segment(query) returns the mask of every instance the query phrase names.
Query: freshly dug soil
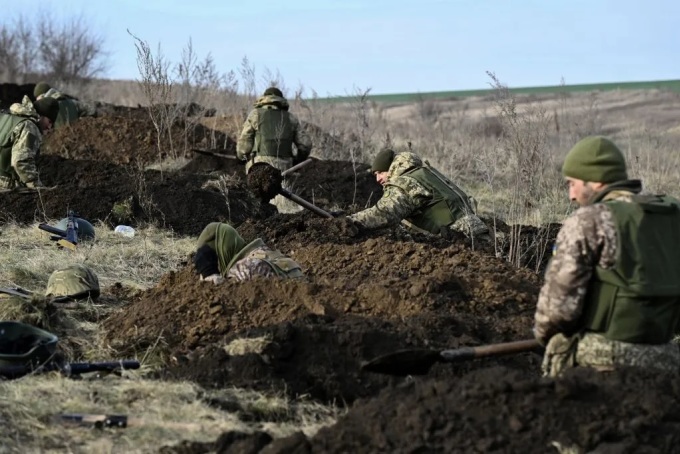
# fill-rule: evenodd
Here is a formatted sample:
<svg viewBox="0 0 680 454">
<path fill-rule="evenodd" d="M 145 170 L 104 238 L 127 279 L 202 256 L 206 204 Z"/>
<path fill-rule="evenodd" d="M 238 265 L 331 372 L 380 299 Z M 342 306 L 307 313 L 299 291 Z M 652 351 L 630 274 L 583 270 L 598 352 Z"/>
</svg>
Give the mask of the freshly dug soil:
<svg viewBox="0 0 680 454">
<path fill-rule="evenodd" d="M 72 160 L 50 155 L 40 157 L 39 164 L 42 182 L 47 186 L 58 186 L 52 190 L 30 193 L 0 192 L 0 221 L 5 222 L 12 220 L 21 223 L 63 218 L 69 209 L 73 209 L 82 217 L 92 222 L 103 221 L 111 225 L 119 223 L 135 226 L 151 223 L 173 230 L 179 234 L 198 235 L 208 222 L 223 221 L 238 224 L 246 219 L 268 214 L 241 181 L 229 181 L 223 192 L 215 187 L 203 187 L 211 179 L 208 175 L 183 172 L 172 173 L 149 170 L 142 170 L 100 161 L 86 160 Z"/>
<path fill-rule="evenodd" d="M 249 170 L 247 177 L 247 185 L 259 199 L 264 202 L 268 202 L 276 196 L 280 191 L 282 187 L 283 178 L 280 170 L 266 163 L 255 163 Z"/>
</svg>

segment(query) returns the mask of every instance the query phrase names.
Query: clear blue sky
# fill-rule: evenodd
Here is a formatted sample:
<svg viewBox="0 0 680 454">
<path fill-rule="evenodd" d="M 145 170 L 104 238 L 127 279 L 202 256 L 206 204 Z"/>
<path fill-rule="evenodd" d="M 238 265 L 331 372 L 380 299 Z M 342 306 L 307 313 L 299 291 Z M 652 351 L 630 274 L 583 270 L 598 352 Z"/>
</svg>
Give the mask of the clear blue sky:
<svg viewBox="0 0 680 454">
<path fill-rule="evenodd" d="M 561 77 L 568 84 L 673 79 L 680 79 L 680 0 L 286 0 L 60 0 L 43 2 L 41 8 L 59 19 L 80 15 L 106 38 L 105 48 L 112 53 L 107 78 L 137 79 L 135 44 L 126 29 L 148 42 L 154 51 L 159 42 L 166 56 L 176 63 L 190 38 L 199 56 L 212 54 L 221 73 L 237 68 L 245 55 L 258 70 L 279 71 L 289 89 L 301 84 L 323 95 L 345 95 L 355 88 L 371 88 L 372 94 L 488 88 L 487 70 L 495 72 L 501 81 L 512 87 L 560 84 Z M 37 2 L 0 0 L 3 19 L 35 13 Z"/>
</svg>

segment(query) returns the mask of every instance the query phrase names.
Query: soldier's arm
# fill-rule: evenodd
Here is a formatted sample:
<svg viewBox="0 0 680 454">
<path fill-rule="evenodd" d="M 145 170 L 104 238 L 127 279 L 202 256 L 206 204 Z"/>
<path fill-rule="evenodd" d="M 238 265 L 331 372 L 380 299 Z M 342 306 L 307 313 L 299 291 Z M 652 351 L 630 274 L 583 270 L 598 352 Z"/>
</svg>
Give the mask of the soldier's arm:
<svg viewBox="0 0 680 454">
<path fill-rule="evenodd" d="M 557 237 L 554 254 L 545 275 L 545 282 L 540 292 L 535 317 L 534 333 L 539 341 L 546 342 L 557 333 L 574 334 L 579 328 L 578 323 L 583 311 L 587 288 L 596 266 L 600 266 L 606 269 L 614 265 L 617 252 L 617 235 L 611 212 L 604 204 L 597 204 L 579 209 L 565 221 Z"/>
<path fill-rule="evenodd" d="M 39 176 L 36 164 L 36 160 L 42 141 L 42 136 L 37 125 L 29 121 L 26 121 L 19 124 L 12 133 L 15 134 L 11 155 L 11 166 L 13 167 L 22 183 L 29 187 L 38 187 L 42 186 Z"/>
<path fill-rule="evenodd" d="M 302 161 L 308 158 L 311 152 L 313 145 L 311 138 L 304 129 L 301 125 L 299 121 L 295 116 L 291 114 L 290 119 L 292 126 L 295 132 L 294 143 L 297 148 L 297 160 Z"/>
<path fill-rule="evenodd" d="M 97 116 L 97 113 L 95 105 L 90 103 L 76 100 L 73 100 L 76 106 L 78 113 L 78 117 L 89 116 Z"/>
<path fill-rule="evenodd" d="M 395 186 L 387 185 L 383 197 L 372 207 L 349 216 L 351 220 L 365 228 L 370 229 L 375 229 L 398 223 L 403 219 L 409 217 L 417 208 L 416 201 L 400 188 Z"/>
<path fill-rule="evenodd" d="M 267 262 L 263 260 L 255 258 L 246 258 L 236 262 L 229 270 L 227 274 L 227 278 L 236 279 L 234 280 L 243 281 L 250 280 L 257 277 L 275 277 L 278 275 Z"/>
<path fill-rule="evenodd" d="M 247 160 L 249 159 L 253 149 L 256 131 L 258 126 L 259 116 L 257 109 L 253 109 L 249 114 L 244 124 L 237 143 L 237 156 L 242 160 Z"/>
</svg>

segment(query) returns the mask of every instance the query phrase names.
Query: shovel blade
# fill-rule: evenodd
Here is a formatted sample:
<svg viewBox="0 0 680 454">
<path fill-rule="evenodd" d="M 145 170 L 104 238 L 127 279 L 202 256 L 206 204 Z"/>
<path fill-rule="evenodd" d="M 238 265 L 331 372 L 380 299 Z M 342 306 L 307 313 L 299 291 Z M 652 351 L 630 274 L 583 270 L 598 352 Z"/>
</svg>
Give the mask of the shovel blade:
<svg viewBox="0 0 680 454">
<path fill-rule="evenodd" d="M 443 361 L 439 350 L 419 349 L 400 350 L 399 351 L 378 357 L 362 364 L 361 369 L 365 371 L 397 376 L 420 375 L 425 375 L 435 363 Z"/>
</svg>

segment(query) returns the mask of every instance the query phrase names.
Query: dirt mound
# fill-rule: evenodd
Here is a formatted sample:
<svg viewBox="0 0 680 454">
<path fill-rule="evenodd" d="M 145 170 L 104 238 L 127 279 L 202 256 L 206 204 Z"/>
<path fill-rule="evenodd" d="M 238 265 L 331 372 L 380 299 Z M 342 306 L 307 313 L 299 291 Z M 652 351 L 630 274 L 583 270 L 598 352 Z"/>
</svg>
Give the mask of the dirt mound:
<svg viewBox="0 0 680 454">
<path fill-rule="evenodd" d="M 98 118 L 86 117 L 67 127 L 58 128 L 46 137 L 41 150 L 43 154 L 54 155 L 72 159 L 84 159 L 126 164 L 146 165 L 171 157 L 193 157 L 192 148 L 211 148 L 233 153 L 235 149 L 235 143 L 223 133 L 209 129 L 197 122 L 189 119 L 178 120 L 173 123 L 170 136 L 165 131 L 159 140 L 154 125 L 146 109 L 140 108 L 110 107 Z"/>
<path fill-rule="evenodd" d="M 534 273 L 513 268 L 502 261 L 459 245 L 438 249 L 429 244 L 372 238 L 360 244 L 300 244 L 285 250 L 302 265 L 309 279 L 305 282 L 270 280 L 258 280 L 245 283 L 229 282 L 218 286 L 200 281 L 191 266 L 164 276 L 157 286 L 141 294 L 137 300 L 104 322 L 112 347 L 129 354 L 143 351 L 162 337 L 166 354 L 182 359 L 168 367 L 168 376 L 191 379 L 206 386 L 239 386 L 284 390 L 294 395 L 307 394 L 325 401 L 351 402 L 357 398 L 372 395 L 393 379 L 359 372 L 360 363 L 376 356 L 411 346 L 446 348 L 529 337 L 539 281 Z M 265 338 L 265 346 L 258 354 L 229 355 L 223 347 L 242 338 Z M 527 355 L 506 361 L 524 368 L 534 368 L 538 361 L 533 355 Z M 460 374 L 483 363 L 476 363 L 457 368 L 437 368 L 443 374 Z"/>
<path fill-rule="evenodd" d="M 46 218 L 51 219 L 63 217 L 69 207 L 91 222 L 101 220 L 111 224 L 123 223 L 135 226 L 151 222 L 173 230 L 179 234 L 198 235 L 208 222 L 225 221 L 238 224 L 248 217 L 259 216 L 261 204 L 251 196 L 250 191 L 238 181 L 229 182 L 222 190 L 214 187 L 203 188 L 210 176 L 181 172 L 175 173 L 137 170 L 127 167 L 99 161 L 81 160 L 70 160 L 55 156 L 40 156 L 39 167 L 43 184 L 57 188 L 39 193 L 22 193 L 8 192 L 0 194 L 0 219 L 28 223 Z"/>
<path fill-rule="evenodd" d="M 274 198 L 281 191 L 283 179 L 281 171 L 270 165 L 263 163 L 257 163 L 251 167 L 247 177 L 247 185 L 260 200 L 267 202 Z"/>
<path fill-rule="evenodd" d="M 388 389 L 377 398 L 356 406 L 334 426 L 321 430 L 311 441 L 308 452 L 321 453 L 364 452 L 511 452 L 538 453 L 553 452 L 555 441 L 565 448 L 577 446 L 581 452 L 624 453 L 648 452 L 673 453 L 680 442 L 680 389 L 676 375 L 633 369 L 601 374 L 586 369 L 570 371 L 564 378 L 556 381 L 529 377 L 524 373 L 503 368 L 490 368 L 471 373 L 459 380 L 417 382 L 405 387 Z"/>
</svg>

